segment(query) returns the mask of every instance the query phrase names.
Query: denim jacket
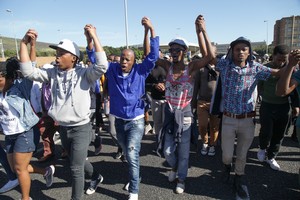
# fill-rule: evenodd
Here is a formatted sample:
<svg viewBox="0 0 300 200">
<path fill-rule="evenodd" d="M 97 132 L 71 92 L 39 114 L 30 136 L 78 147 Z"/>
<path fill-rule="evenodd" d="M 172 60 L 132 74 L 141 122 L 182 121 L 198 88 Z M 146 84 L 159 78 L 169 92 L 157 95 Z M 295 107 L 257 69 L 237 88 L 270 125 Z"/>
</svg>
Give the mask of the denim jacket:
<svg viewBox="0 0 300 200">
<path fill-rule="evenodd" d="M 17 79 L 12 87 L 8 90 L 5 98 L 6 98 L 7 103 L 15 109 L 18 113 L 20 122 L 25 129 L 27 131 L 31 129 L 39 120 L 39 119 L 32 109 L 30 102 L 30 93 L 33 82 L 25 78 L 23 79 Z"/>
</svg>

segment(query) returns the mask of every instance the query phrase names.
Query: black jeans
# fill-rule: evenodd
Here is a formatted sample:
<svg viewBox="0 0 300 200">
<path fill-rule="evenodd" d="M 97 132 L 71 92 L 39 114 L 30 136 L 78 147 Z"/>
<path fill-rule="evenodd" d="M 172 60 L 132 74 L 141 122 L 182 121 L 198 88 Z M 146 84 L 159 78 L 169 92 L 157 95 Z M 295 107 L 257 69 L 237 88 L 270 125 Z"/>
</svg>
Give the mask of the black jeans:
<svg viewBox="0 0 300 200">
<path fill-rule="evenodd" d="M 267 155 L 268 159 L 275 158 L 278 153 L 283 139 L 288 126 L 291 113 L 291 108 L 289 103 L 283 104 L 272 104 L 262 101 L 260 109 L 260 119 L 261 127 L 259 135 L 259 139 L 260 149 L 267 149 Z"/>
</svg>

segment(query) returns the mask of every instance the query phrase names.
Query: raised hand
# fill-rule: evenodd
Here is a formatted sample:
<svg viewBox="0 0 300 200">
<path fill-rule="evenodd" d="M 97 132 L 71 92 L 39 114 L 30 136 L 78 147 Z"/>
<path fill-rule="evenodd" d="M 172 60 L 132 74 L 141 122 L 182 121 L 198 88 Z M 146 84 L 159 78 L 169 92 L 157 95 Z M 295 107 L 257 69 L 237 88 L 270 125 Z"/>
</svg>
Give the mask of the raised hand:
<svg viewBox="0 0 300 200">
<path fill-rule="evenodd" d="M 197 33 L 198 32 L 205 31 L 206 29 L 204 17 L 201 15 L 200 15 L 196 18 L 195 23 Z"/>
<path fill-rule="evenodd" d="M 38 33 L 33 29 L 29 29 L 24 36 L 22 40 L 22 42 L 23 42 L 27 45 L 29 42 L 31 45 L 31 46 L 35 45 L 38 35 Z"/>
<path fill-rule="evenodd" d="M 141 23 L 145 28 L 146 29 L 152 29 L 153 27 L 152 23 L 151 22 L 150 18 L 146 17 L 143 17 L 141 21 Z"/>
<path fill-rule="evenodd" d="M 85 25 L 84 29 L 84 33 L 87 38 L 88 39 L 92 39 L 96 37 L 97 35 L 96 30 L 96 26 L 95 28 L 92 24 L 88 24 L 86 25 Z"/>
<path fill-rule="evenodd" d="M 289 55 L 289 62 L 291 66 L 295 66 L 300 63 L 300 49 L 296 49 L 292 51 Z"/>
</svg>

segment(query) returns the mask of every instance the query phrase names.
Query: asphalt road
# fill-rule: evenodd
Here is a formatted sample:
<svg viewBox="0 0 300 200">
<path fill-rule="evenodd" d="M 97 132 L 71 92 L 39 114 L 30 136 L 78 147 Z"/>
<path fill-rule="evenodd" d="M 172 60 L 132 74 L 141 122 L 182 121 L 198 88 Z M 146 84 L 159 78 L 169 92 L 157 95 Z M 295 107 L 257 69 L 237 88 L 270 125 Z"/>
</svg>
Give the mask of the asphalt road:
<svg viewBox="0 0 300 200">
<path fill-rule="evenodd" d="M 179 195 L 174 192 L 176 183 L 169 183 L 167 179 L 168 167 L 163 158 L 157 156 L 152 152 L 155 147 L 155 135 L 147 135 L 143 137 L 142 148 L 140 155 L 141 171 L 142 180 L 140 186 L 139 200 L 150 199 L 156 200 L 161 199 L 166 200 L 217 199 L 236 199 L 232 189 L 233 172 L 230 185 L 221 183 L 221 173 L 222 167 L 220 146 L 217 147 L 216 156 L 212 157 L 200 155 L 199 150 L 192 145 L 190 155 L 190 166 L 188 176 L 186 180 L 186 189 L 184 193 Z M 250 198 L 254 200 L 289 200 L 300 200 L 300 187 L 298 183 L 298 176 L 300 165 L 300 155 L 297 143 L 293 141 L 287 136 L 284 140 L 277 159 L 278 162 L 281 167 L 281 171 L 274 171 L 265 163 L 259 162 L 256 157 L 256 153 L 258 149 L 258 135 L 259 125 L 257 125 L 255 138 L 248 154 L 248 160 L 246 168 Z M 127 181 L 127 166 L 119 160 L 114 159 L 113 157 L 117 149 L 107 132 L 102 132 L 103 143 L 103 147 L 100 155 L 94 157 L 94 147 L 90 145 L 89 154 L 89 158 L 92 163 L 101 173 L 104 177 L 104 181 L 97 189 L 95 193 L 89 196 L 85 194 L 82 199 L 85 200 L 103 199 L 107 200 L 112 199 L 127 199 L 128 192 L 123 190 L 123 186 Z M 31 174 L 32 181 L 31 190 L 31 197 L 35 200 L 70 200 L 71 190 L 70 173 L 67 160 L 60 158 L 61 147 L 57 144 L 56 155 L 56 159 L 48 163 L 41 164 L 36 162 L 37 158 L 42 154 L 38 153 L 33 157 L 32 164 L 45 166 L 55 162 L 56 168 L 54 182 L 51 188 L 47 189 L 43 177 L 37 174 Z M 6 200 L 19 199 L 21 196 L 19 186 L 17 188 L 4 194 L 0 194 L 0 200 Z M 0 171 L 0 187 L 7 181 L 2 168 Z M 3 145 L 4 136 L 0 135 L 0 144 Z M 88 187 L 88 179 L 85 186 Z"/>
</svg>

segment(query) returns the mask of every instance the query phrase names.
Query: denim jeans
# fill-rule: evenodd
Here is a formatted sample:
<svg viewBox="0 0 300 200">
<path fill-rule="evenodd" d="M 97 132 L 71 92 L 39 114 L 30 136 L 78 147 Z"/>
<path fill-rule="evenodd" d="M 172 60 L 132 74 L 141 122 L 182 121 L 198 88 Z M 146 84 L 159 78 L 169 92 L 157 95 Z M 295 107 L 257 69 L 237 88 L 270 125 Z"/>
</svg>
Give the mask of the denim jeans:
<svg viewBox="0 0 300 200">
<path fill-rule="evenodd" d="M 138 119 L 139 120 L 124 121 L 126 120 L 116 118 L 115 121 L 115 126 L 117 134 L 117 139 L 123 150 L 129 165 L 129 181 L 130 183 L 129 188 L 129 192 L 135 194 L 139 193 L 139 177 L 140 171 L 139 154 L 141 146 L 141 141 L 143 136 L 144 130 L 144 118 Z"/>
<path fill-rule="evenodd" d="M 7 176 L 9 180 L 15 180 L 17 178 L 16 174 L 12 171 L 8 162 L 6 153 L 1 145 L 0 146 L 0 163 L 1 163 L 3 167 L 6 172 Z"/>
<path fill-rule="evenodd" d="M 84 171 L 86 167 L 91 165 L 87 159 L 87 154 L 89 145 L 91 141 L 91 132 L 92 134 L 91 128 L 92 128 L 90 123 L 80 126 L 68 127 L 64 126 L 60 126 L 60 131 L 59 131 L 63 148 L 67 151 L 69 160 L 70 160 L 70 165 L 72 177 L 72 200 L 78 200 L 82 198 L 84 187 Z"/>
<path fill-rule="evenodd" d="M 25 131 L 26 132 L 11 135 L 7 135 L 5 136 L 6 152 L 9 153 L 23 153 L 34 152 L 36 148 L 35 144 L 34 143 L 34 136 L 33 129 L 29 129 L 31 130 Z"/>
<path fill-rule="evenodd" d="M 181 142 L 177 144 L 174 139 L 174 138 L 173 134 L 169 134 L 167 133 L 165 134 L 164 153 L 166 159 L 168 163 L 172 168 L 177 170 L 178 178 L 180 181 L 184 181 L 186 179 L 188 171 L 189 155 L 190 150 L 191 130 L 191 124 L 184 124 L 183 127 L 183 132 L 181 138 Z"/>
</svg>

